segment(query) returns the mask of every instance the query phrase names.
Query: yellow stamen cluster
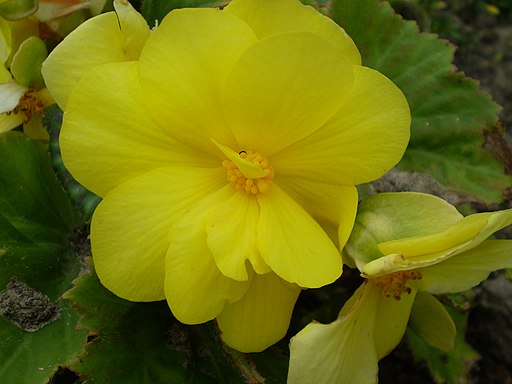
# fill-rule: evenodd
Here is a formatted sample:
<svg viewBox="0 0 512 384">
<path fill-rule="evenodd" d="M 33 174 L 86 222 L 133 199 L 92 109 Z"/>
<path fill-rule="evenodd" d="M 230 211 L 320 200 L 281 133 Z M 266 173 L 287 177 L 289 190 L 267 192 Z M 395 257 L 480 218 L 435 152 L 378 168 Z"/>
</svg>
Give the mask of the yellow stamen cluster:
<svg viewBox="0 0 512 384">
<path fill-rule="evenodd" d="M 251 195 L 255 195 L 259 193 L 263 193 L 267 192 L 269 188 L 275 173 L 267 158 L 258 153 L 254 153 L 250 151 L 241 151 L 239 154 L 240 157 L 253 163 L 258 165 L 267 175 L 263 177 L 254 179 L 245 177 L 232 160 L 223 160 L 223 166 L 227 171 L 227 180 L 233 184 L 237 190 L 242 190 Z"/>
<path fill-rule="evenodd" d="M 387 275 L 382 276 L 372 279 L 373 284 L 378 288 L 382 290 L 385 297 L 389 298 L 391 297 L 397 300 L 400 300 L 401 294 L 405 292 L 410 295 L 412 289 L 405 284 L 410 280 L 418 280 L 422 278 L 422 274 L 420 272 L 413 270 L 408 271 L 395 272 Z"/>
<path fill-rule="evenodd" d="M 36 91 L 32 90 L 29 90 L 21 97 L 17 105 L 13 111 L 13 113 L 24 113 L 25 117 L 24 123 L 27 123 L 32 117 L 34 115 L 42 113 L 44 106 L 43 102 L 36 96 Z"/>
</svg>

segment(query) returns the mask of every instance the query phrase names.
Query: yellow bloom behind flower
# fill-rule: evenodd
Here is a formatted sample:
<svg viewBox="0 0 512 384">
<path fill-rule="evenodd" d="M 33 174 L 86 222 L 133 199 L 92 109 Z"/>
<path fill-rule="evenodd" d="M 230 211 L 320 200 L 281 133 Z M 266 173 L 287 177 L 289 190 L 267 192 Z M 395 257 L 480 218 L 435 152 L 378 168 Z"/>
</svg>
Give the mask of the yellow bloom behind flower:
<svg viewBox="0 0 512 384">
<path fill-rule="evenodd" d="M 336 320 L 330 324 L 311 323 L 292 339 L 289 376 L 289 383 L 377 383 L 378 361 L 393 350 L 403 336 L 410 316 L 410 327 L 430 345 L 445 351 L 452 349 L 455 330 L 453 322 L 444 308 L 431 294 L 463 292 L 481 282 L 494 270 L 512 267 L 512 240 L 486 240 L 491 234 L 512 223 L 512 209 L 463 217 L 454 207 L 437 197 L 416 193 L 387 193 L 374 196 L 361 203 L 354 230 L 346 248 L 348 254 L 352 257 L 367 280 L 344 306 Z"/>
<path fill-rule="evenodd" d="M 150 34 L 150 30 L 143 17 L 125 0 L 115 0 L 114 5 L 116 12 L 110 12 L 93 17 L 82 24 L 57 46 L 44 64 L 42 70 L 47 86 L 51 91 L 52 95 L 59 106 L 64 109 L 71 92 L 82 76 L 95 67 L 108 63 L 137 60 L 143 45 Z"/>
<path fill-rule="evenodd" d="M 63 91 L 71 97 L 61 99 L 65 112 L 60 141 L 65 165 L 84 186 L 104 198 L 93 216 L 91 231 L 92 252 L 98 276 L 108 289 L 120 296 L 133 301 L 167 300 L 174 315 L 183 323 L 196 324 L 216 318 L 227 344 L 242 351 L 261 351 L 284 336 L 300 289 L 324 286 L 338 278 L 343 268 L 339 248 L 344 245 L 352 229 L 357 206 L 356 185 L 379 177 L 400 160 L 409 139 L 410 112 L 404 96 L 392 82 L 379 73 L 361 65 L 360 56 L 351 39 L 333 21 L 294 0 L 234 0 L 223 9 L 186 9 L 172 11 L 148 38 L 137 61 L 100 65 L 84 74 L 74 89 L 62 87 L 54 77 L 66 72 L 70 56 L 81 43 L 70 34 L 67 49 L 56 50 L 45 65 L 45 78 L 52 94 Z M 89 34 L 100 39 L 93 19 L 81 41 Z"/>
</svg>

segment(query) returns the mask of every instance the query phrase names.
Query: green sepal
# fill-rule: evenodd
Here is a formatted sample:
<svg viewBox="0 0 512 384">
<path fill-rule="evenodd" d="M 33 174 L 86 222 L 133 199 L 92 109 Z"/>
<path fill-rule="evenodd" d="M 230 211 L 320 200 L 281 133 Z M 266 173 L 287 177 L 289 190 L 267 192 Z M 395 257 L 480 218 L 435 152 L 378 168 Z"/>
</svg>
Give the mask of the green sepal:
<svg viewBox="0 0 512 384">
<path fill-rule="evenodd" d="M 6 0 L 0 4 L 0 16 L 8 20 L 18 20 L 29 16 L 37 11 L 39 5 L 37 0 Z"/>
<path fill-rule="evenodd" d="M 447 352 L 453 348 L 456 334 L 456 328 L 452 318 L 441 303 L 432 295 L 427 292 L 422 291 L 418 291 L 412 309 L 409 320 L 408 326 L 429 345 L 442 351 Z"/>
<path fill-rule="evenodd" d="M 30 88 L 40 89 L 44 87 L 44 80 L 41 73 L 41 67 L 48 54 L 45 43 L 39 37 L 32 36 L 25 40 L 20 46 L 13 58 L 10 69 L 13 76 L 20 85 Z"/>
</svg>

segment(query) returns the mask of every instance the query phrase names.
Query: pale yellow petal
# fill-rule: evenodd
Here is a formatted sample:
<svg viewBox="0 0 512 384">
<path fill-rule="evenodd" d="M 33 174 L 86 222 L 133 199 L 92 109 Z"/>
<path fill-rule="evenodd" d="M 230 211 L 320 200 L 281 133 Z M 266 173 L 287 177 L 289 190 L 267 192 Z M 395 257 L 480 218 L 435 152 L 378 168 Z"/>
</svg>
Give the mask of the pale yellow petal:
<svg viewBox="0 0 512 384">
<path fill-rule="evenodd" d="M 218 159 L 206 155 L 172 139 L 168 133 L 161 129 L 155 121 L 149 117 L 141 102 L 137 78 L 137 62 L 132 62 L 109 64 L 99 67 L 87 74 L 77 87 L 69 101 L 64 119 L 60 137 L 61 148 L 64 164 L 81 184 L 98 195 L 103 196 L 110 190 L 123 182 L 150 170 L 165 166 L 220 167 Z"/>
<path fill-rule="evenodd" d="M 206 212 L 205 221 L 208 246 L 215 259 L 217 266 L 224 275 L 238 281 L 246 281 L 248 277 L 246 261 L 249 260 L 256 273 L 270 273 L 270 268 L 262 259 L 257 248 L 256 241 L 257 226 L 259 218 L 259 207 L 256 198 L 239 191 L 234 190 L 232 195 L 225 201 L 213 207 Z"/>
<path fill-rule="evenodd" d="M 255 275 L 245 296 L 240 300 L 226 305 L 217 318 L 218 325 L 221 331 L 222 340 L 231 347 L 243 352 L 261 352 L 284 337 L 288 328 L 294 306 L 301 289 L 296 285 L 287 283 L 273 273 L 263 275 Z"/>
<path fill-rule="evenodd" d="M 265 156 L 269 156 L 281 149 L 298 141 L 319 128 L 338 110 L 345 96 L 349 93 L 353 77 L 351 64 L 333 46 L 317 35 L 306 32 L 294 32 L 275 35 L 261 41 L 248 49 L 240 58 L 227 79 L 224 94 L 224 107 L 229 123 L 241 149 L 258 152 Z"/>
<path fill-rule="evenodd" d="M 147 41 L 140 58 L 140 74 L 144 100 L 150 112 L 161 125 L 181 141 L 214 153 L 218 153 L 210 138 L 235 150 L 237 146 L 223 113 L 223 107 L 220 101 L 222 87 L 225 79 L 240 56 L 246 49 L 257 41 L 257 37 L 246 23 L 234 16 L 216 9 L 181 9 L 170 12 Z"/>
<path fill-rule="evenodd" d="M 223 176 L 219 169 L 167 168 L 162 168 L 125 182 L 111 191 L 96 208 L 91 225 L 91 237 L 92 253 L 96 271 L 103 285 L 120 297 L 135 301 L 151 301 L 164 299 L 164 284 L 165 258 L 169 245 L 168 232 L 178 213 L 218 188 L 223 184 Z"/>
<path fill-rule="evenodd" d="M 224 12 L 229 12 L 239 17 L 245 21 L 253 28 L 260 39 L 284 32 L 304 31 L 316 34 L 327 40 L 331 43 L 347 57 L 352 64 L 361 64 L 361 58 L 356 46 L 350 37 L 346 34 L 344 30 L 331 19 L 323 15 L 311 7 L 305 6 L 296 0 L 253 0 L 249 1 L 239 0 L 232 0 L 228 6 L 224 8 Z"/>
<path fill-rule="evenodd" d="M 404 95 L 391 81 L 377 71 L 364 67 L 354 66 L 354 83 L 347 98 L 335 116 L 320 129 L 293 145 L 276 154 L 272 159 L 274 167 L 280 173 L 305 177 L 324 182 L 354 185 L 374 180 L 396 165 L 403 155 L 409 139 L 410 121 L 410 111 Z"/>
<path fill-rule="evenodd" d="M 9 70 L 2 65 L 0 60 L 0 84 L 6 83 L 12 80 L 12 75 Z"/>
<path fill-rule="evenodd" d="M 346 247 L 347 253 L 354 259 L 366 262 L 380 258 L 383 254 L 378 248 L 378 244 L 387 241 L 418 235 L 429 235 L 437 233 L 460 221 L 463 217 L 454 206 L 435 196 L 426 194 L 409 192 L 401 193 L 381 193 L 363 200 L 360 204 L 353 231 Z"/>
<path fill-rule="evenodd" d="M 4 65 L 10 57 L 12 49 L 11 42 L 11 31 L 9 23 L 4 19 L 0 17 L 0 67 L 6 71 Z"/>
<path fill-rule="evenodd" d="M 339 251 L 319 225 L 308 213 L 274 183 L 266 193 L 257 195 L 260 208 L 260 218 L 257 229 L 257 243 L 261 256 L 277 275 L 291 283 L 295 283 L 302 287 L 315 288 L 331 283 L 341 275 L 342 269 L 342 260 Z"/>
<path fill-rule="evenodd" d="M 477 246 L 495 232 L 511 224 L 512 224 L 512 209 L 501 211 L 475 214 L 465 217 L 461 220 L 447 229 L 439 233 L 425 236 L 418 236 L 396 240 L 389 241 L 379 244 L 379 248 L 384 254 L 399 253 L 403 255 L 410 262 L 408 269 L 421 267 L 436 264 L 446 259 L 471 249 Z"/>
<path fill-rule="evenodd" d="M 343 248 L 352 230 L 356 214 L 358 203 L 358 198 L 357 189 L 353 186 L 339 185 L 335 185 L 313 181 L 309 179 L 290 176 L 285 176 L 277 174 L 274 180 L 279 186 L 314 218 L 321 223 L 333 225 L 337 228 L 338 235 L 337 242 L 340 249 Z"/>
<path fill-rule="evenodd" d="M 478 246 L 446 260 L 441 263 L 417 270 L 422 273 L 423 277 L 418 283 L 421 289 L 428 291 L 434 294 L 452 293 L 465 291 L 477 285 L 482 281 L 486 279 L 491 272 L 497 270 L 505 268 L 512 268 L 512 240 L 489 240 L 483 242 Z"/>
<path fill-rule="evenodd" d="M 366 288 L 369 292 L 368 295 L 376 296 L 376 308 L 375 323 L 373 327 L 375 350 L 379 360 L 390 353 L 399 343 L 405 332 L 413 304 L 415 300 L 417 288 L 412 286 L 411 293 L 402 293 L 399 301 L 391 297 L 385 297 L 380 289 L 376 288 L 373 284 L 368 283 Z"/>
<path fill-rule="evenodd" d="M 182 214 L 173 224 L 169 233 L 170 244 L 166 260 L 165 295 L 169 305 L 175 317 L 180 321 L 187 324 L 196 324 L 205 322 L 217 317 L 227 303 L 236 301 L 241 299 L 249 287 L 250 281 L 236 281 L 223 275 L 218 268 L 214 257 L 208 247 L 205 218 L 205 210 L 209 207 L 218 205 L 227 200 L 234 194 L 231 184 L 226 186 Z"/>
<path fill-rule="evenodd" d="M 83 23 L 56 46 L 42 66 L 42 73 L 47 87 L 57 103 L 62 109 L 66 109 L 66 104 L 71 92 L 79 80 L 89 71 L 95 67 L 106 63 L 119 62 L 129 60 L 123 49 L 123 39 L 116 14 L 112 11 L 92 18 Z M 111 92 L 116 88 L 109 88 Z"/>
</svg>

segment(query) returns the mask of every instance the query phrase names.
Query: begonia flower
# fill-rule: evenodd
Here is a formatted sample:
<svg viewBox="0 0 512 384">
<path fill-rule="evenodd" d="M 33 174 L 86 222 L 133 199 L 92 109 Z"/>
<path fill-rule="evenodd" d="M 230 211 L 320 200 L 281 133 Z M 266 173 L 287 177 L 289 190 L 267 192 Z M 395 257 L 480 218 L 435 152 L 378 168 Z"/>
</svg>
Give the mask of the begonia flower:
<svg viewBox="0 0 512 384">
<path fill-rule="evenodd" d="M 176 318 L 186 324 L 198 324 L 216 318 L 225 343 L 241 351 L 260 351 L 284 337 L 300 289 L 319 287 L 337 280 L 342 271 L 341 249 L 351 233 L 357 207 L 357 185 L 379 177 L 399 161 L 409 140 L 410 112 L 402 92 L 385 76 L 361 65 L 360 53 L 345 32 L 330 19 L 295 0 L 235 0 L 223 9 L 184 9 L 171 11 L 145 42 L 139 58 L 97 66 L 84 74 L 72 89 L 52 78 L 65 73 L 74 45 L 79 50 L 87 36 L 84 31 L 80 41 L 69 35 L 66 55 L 55 49 L 45 67 L 45 78 L 52 94 L 67 93 L 60 103 L 65 112 L 60 141 L 64 163 L 79 182 L 103 198 L 92 218 L 91 237 L 93 259 L 100 281 L 118 296 L 135 301 L 166 300 Z M 101 32 L 91 19 L 87 33 L 99 40 Z"/>
<path fill-rule="evenodd" d="M 384 193 L 372 197 L 361 203 L 354 230 L 346 247 L 347 253 L 354 259 L 366 281 L 343 306 L 337 320 L 329 324 L 311 323 L 292 338 L 289 374 L 289 383 L 377 383 L 378 361 L 393 350 L 402 338 L 407 324 L 430 345 L 445 351 L 452 348 L 456 329 L 448 313 L 432 294 L 453 293 L 467 290 L 485 280 L 492 271 L 512 267 L 512 240 L 486 240 L 490 235 L 512 223 L 512 209 L 495 212 L 475 214 L 464 217 L 450 204 L 434 196 L 416 193 Z"/>
</svg>

